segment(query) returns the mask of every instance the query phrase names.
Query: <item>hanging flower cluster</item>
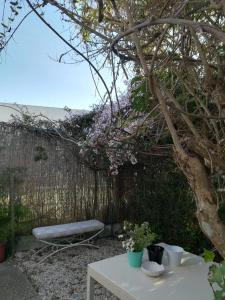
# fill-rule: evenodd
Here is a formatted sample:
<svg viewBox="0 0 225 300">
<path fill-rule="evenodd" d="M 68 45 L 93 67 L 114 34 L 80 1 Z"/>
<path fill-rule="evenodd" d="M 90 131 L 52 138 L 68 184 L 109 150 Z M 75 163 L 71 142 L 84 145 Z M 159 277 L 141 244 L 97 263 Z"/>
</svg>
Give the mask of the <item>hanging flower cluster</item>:
<svg viewBox="0 0 225 300">
<path fill-rule="evenodd" d="M 125 162 L 129 162 L 136 165 L 137 161 L 134 144 L 125 142 L 135 131 L 138 125 L 137 119 L 132 120 L 131 115 L 132 111 L 130 99 L 130 93 L 129 88 L 127 93 L 120 96 L 119 101 L 111 103 L 99 108 L 94 118 L 94 122 L 92 126 L 88 129 L 86 139 L 83 145 L 81 152 L 84 153 L 84 148 L 92 148 L 95 153 L 98 154 L 100 150 L 104 149 L 108 160 L 110 165 L 110 170 L 112 175 L 117 175 L 119 166 L 122 166 Z"/>
</svg>

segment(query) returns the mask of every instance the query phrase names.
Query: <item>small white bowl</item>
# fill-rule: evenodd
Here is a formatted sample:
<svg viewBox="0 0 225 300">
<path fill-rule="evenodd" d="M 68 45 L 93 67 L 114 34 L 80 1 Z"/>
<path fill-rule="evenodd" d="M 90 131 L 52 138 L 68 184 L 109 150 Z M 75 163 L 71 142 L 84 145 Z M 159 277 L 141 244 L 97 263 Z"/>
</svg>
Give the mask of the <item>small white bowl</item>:
<svg viewBox="0 0 225 300">
<path fill-rule="evenodd" d="M 157 277 L 161 275 L 165 270 L 164 266 L 152 261 L 145 261 L 144 263 L 143 261 L 141 268 L 142 272 L 151 277 Z"/>
</svg>

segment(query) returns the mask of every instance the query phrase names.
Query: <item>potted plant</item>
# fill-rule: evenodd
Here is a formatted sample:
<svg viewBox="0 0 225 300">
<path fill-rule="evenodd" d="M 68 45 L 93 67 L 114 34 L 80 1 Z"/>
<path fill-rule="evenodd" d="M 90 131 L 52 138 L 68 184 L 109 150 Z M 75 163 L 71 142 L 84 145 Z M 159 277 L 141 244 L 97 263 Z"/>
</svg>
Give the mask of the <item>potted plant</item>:
<svg viewBox="0 0 225 300">
<path fill-rule="evenodd" d="M 125 248 L 127 252 L 129 265 L 136 268 L 140 267 L 142 262 L 143 252 L 144 248 L 149 245 L 155 240 L 156 236 L 156 234 L 151 231 L 150 227 L 148 222 L 145 222 L 140 225 L 130 223 L 126 221 L 124 222 L 124 226 L 123 228 L 125 232 L 125 235 L 119 236 L 126 239 L 122 242 L 123 247 Z"/>
<path fill-rule="evenodd" d="M 6 246 L 8 238 L 9 232 L 8 224 L 3 224 L 5 225 L 0 225 L 0 263 L 4 261 L 6 257 Z"/>
</svg>

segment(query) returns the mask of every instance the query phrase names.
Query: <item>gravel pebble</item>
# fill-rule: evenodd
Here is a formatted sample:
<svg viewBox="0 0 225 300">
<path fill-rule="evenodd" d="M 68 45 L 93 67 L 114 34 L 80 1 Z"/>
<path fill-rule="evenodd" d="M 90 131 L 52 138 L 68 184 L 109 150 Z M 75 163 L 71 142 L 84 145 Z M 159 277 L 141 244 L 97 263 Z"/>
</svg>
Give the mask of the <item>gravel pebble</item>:
<svg viewBox="0 0 225 300">
<path fill-rule="evenodd" d="M 26 274 L 28 278 L 43 300 L 86 300 L 86 287 L 87 265 L 90 263 L 110 257 L 123 253 L 124 251 L 121 246 L 121 242 L 116 240 L 104 239 L 100 239 L 95 242 L 100 247 L 99 249 L 84 247 L 75 247 L 59 253 L 40 264 L 38 264 L 38 259 L 40 259 L 40 253 L 36 257 L 31 250 L 17 253 L 13 261 L 16 266 Z M 116 300 L 117 298 L 111 294 L 98 284 L 95 284 L 95 299 L 102 300 Z"/>
</svg>

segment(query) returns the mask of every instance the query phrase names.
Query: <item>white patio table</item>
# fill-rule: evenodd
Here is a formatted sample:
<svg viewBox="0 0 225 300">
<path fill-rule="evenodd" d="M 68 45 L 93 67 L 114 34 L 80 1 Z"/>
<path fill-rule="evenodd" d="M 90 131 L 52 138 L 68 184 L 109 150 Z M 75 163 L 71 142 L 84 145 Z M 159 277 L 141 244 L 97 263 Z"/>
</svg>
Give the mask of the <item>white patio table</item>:
<svg viewBox="0 0 225 300">
<path fill-rule="evenodd" d="M 213 300 L 213 294 L 207 278 L 209 264 L 204 263 L 201 257 L 185 252 L 180 266 L 175 268 L 171 271 L 166 272 L 161 276 L 157 278 L 148 277 L 139 269 L 131 268 L 128 263 L 126 254 L 119 255 L 111 258 L 102 260 L 88 265 L 87 286 L 87 300 L 94 300 L 94 286 L 95 280 L 120 299 L 127 300 L 209 300 Z M 146 259 L 146 252 L 145 254 L 143 259 Z"/>
</svg>

